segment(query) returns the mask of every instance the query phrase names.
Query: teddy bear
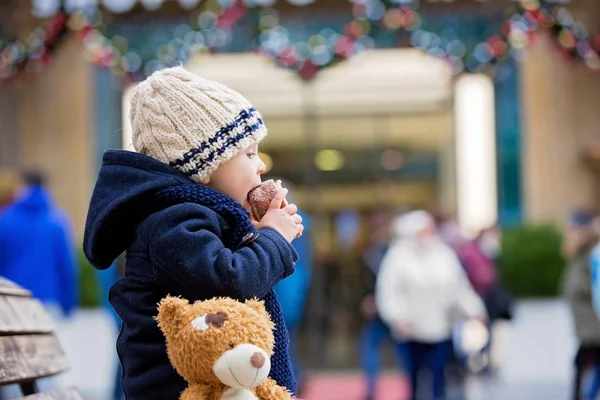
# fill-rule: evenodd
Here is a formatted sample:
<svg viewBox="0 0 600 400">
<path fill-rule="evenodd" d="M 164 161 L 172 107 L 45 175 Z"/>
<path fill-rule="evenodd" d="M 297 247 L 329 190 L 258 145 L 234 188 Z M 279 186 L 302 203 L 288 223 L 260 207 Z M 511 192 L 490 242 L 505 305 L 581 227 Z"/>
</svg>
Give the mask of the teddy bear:
<svg viewBox="0 0 600 400">
<path fill-rule="evenodd" d="M 190 304 L 187 300 L 177 297 L 167 296 L 159 304 L 156 320 L 166 339 L 167 349 L 170 361 L 176 370 L 188 383 L 188 387 L 181 393 L 180 400 L 293 400 L 291 393 L 268 377 L 271 365 L 270 361 L 274 345 L 273 324 L 263 302 L 258 300 L 237 301 L 229 298 L 215 298 Z"/>
</svg>

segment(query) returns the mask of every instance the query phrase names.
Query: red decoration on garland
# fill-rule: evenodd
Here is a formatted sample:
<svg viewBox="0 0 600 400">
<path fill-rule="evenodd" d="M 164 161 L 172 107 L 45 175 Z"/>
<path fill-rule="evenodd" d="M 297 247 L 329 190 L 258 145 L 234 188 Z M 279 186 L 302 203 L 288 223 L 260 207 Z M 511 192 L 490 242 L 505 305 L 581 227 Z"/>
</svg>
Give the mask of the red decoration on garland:
<svg viewBox="0 0 600 400">
<path fill-rule="evenodd" d="M 315 64 L 309 59 L 310 60 L 305 60 L 299 70 L 299 73 L 303 79 L 309 80 L 316 76 L 317 73 L 319 69 L 317 65 Z"/>
</svg>

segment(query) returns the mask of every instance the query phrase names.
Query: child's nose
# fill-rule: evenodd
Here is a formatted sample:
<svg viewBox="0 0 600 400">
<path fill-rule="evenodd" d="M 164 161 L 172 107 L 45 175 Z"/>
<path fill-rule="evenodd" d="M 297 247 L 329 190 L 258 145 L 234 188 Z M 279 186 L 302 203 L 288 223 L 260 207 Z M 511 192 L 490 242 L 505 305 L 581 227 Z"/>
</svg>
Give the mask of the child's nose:
<svg viewBox="0 0 600 400">
<path fill-rule="evenodd" d="M 265 164 L 261 159 L 260 164 L 258 170 L 258 174 L 263 174 L 265 172 L 266 168 L 266 166 Z"/>
</svg>

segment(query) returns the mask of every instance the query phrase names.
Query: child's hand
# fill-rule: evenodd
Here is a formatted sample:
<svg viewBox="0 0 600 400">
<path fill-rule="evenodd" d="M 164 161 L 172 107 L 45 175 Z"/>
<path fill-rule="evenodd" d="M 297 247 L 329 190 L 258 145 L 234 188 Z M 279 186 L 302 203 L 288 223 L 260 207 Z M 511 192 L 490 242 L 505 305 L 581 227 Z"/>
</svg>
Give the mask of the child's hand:
<svg viewBox="0 0 600 400">
<path fill-rule="evenodd" d="M 304 228 L 302 224 L 302 217 L 297 214 L 297 208 L 294 204 L 290 204 L 281 209 L 281 206 L 288 192 L 288 189 L 282 189 L 273 199 L 270 204 L 269 209 L 260 222 L 253 220 L 252 221 L 256 229 L 268 227 L 276 230 L 290 243 L 302 234 Z"/>
</svg>

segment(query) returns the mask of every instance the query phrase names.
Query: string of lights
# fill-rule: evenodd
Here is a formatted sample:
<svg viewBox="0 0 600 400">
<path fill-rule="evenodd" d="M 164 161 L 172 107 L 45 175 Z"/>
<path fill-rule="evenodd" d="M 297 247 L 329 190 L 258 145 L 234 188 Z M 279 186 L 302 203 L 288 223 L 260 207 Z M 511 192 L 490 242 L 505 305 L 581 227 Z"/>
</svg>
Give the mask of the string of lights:
<svg viewBox="0 0 600 400">
<path fill-rule="evenodd" d="M 418 2 L 409 0 L 352 0 L 352 19 L 339 31 L 323 29 L 304 40 L 293 40 L 289 30 L 282 24 L 276 10 L 269 7 L 275 2 L 271 0 L 221 0 L 209 2 L 189 21 L 176 27 L 169 40 L 156 46 L 151 53 L 142 51 L 123 35 L 110 36 L 103 14 L 94 2 L 68 13 L 61 10 L 51 18 L 45 28 L 38 28 L 23 40 L 16 40 L 0 35 L 0 81 L 9 78 L 21 71 L 39 71 L 49 62 L 60 41 L 73 31 L 85 46 L 89 60 L 128 80 L 138 80 L 163 67 L 186 61 L 191 54 L 221 48 L 228 45 L 232 39 L 232 30 L 239 21 L 246 17 L 251 9 L 259 10 L 255 30 L 258 34 L 253 43 L 256 51 L 275 60 L 282 67 L 294 69 L 305 79 L 311 79 L 321 70 L 353 56 L 376 47 L 375 32 L 379 30 L 394 32 L 405 37 L 409 45 L 448 62 L 452 74 L 492 70 L 497 63 L 513 59 L 519 60 L 522 54 L 521 50 L 535 41 L 541 29 L 550 32 L 560 55 L 571 60 L 580 60 L 591 70 L 600 72 L 600 34 L 592 37 L 581 22 L 576 21 L 564 6 L 544 0 L 522 0 L 494 34 L 473 45 L 465 42 L 452 30 L 433 31 L 426 29 L 423 16 L 419 13 Z M 303 0 L 288 1 L 301 6 L 312 1 Z"/>
</svg>

